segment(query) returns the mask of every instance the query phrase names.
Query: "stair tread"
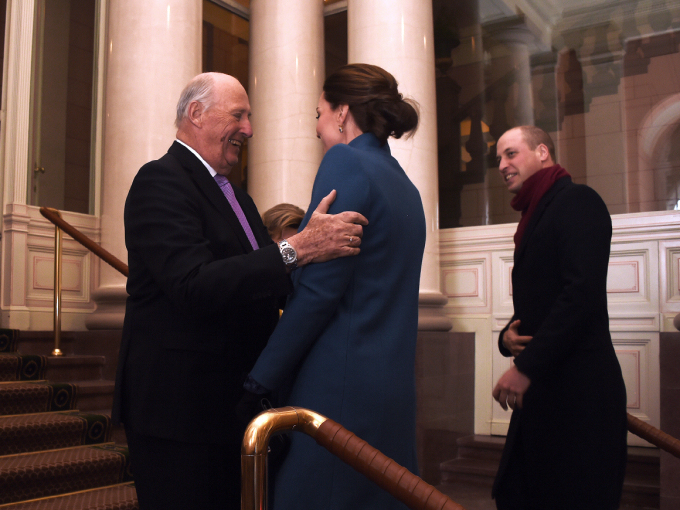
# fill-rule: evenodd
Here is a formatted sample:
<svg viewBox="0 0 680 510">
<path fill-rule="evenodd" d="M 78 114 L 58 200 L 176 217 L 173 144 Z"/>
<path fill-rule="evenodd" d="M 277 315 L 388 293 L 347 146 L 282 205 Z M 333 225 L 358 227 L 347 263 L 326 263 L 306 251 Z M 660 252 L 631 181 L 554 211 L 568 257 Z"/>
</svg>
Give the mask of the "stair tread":
<svg viewBox="0 0 680 510">
<path fill-rule="evenodd" d="M 97 380 L 73 381 L 69 383 L 77 386 L 79 390 L 79 393 L 87 392 L 96 391 L 103 389 L 111 389 L 115 387 L 115 381 L 101 379 Z"/>
<path fill-rule="evenodd" d="M 460 458 L 443 462 L 439 465 L 442 471 L 451 472 L 470 471 L 474 471 L 478 473 L 487 472 L 493 473 L 494 477 L 498 467 L 498 462 L 491 459 L 471 458 Z"/>
<path fill-rule="evenodd" d="M 0 416 L 0 429 L 8 427 L 14 427 L 28 425 L 35 425 L 45 423 L 55 423 L 59 422 L 72 421 L 80 416 L 85 414 L 90 415 L 95 415 L 99 414 L 106 417 L 106 413 L 82 412 L 75 410 L 67 412 L 50 412 L 18 415 Z"/>
<path fill-rule="evenodd" d="M 74 384 L 66 383 L 50 383 L 46 381 L 28 381 L 24 382 L 12 382 L 0 384 L 0 415 L 7 415 L 35 413 L 50 411 L 64 411 L 73 409 L 78 388 Z"/>
<path fill-rule="evenodd" d="M 654 489 L 658 492 L 660 485 L 660 480 L 647 477 L 632 477 L 626 476 L 624 482 L 624 487 L 628 487 L 649 488 Z"/>
<path fill-rule="evenodd" d="M 68 356 L 46 356 L 48 362 L 48 366 L 81 365 L 85 364 L 92 365 L 103 365 L 105 362 L 105 356 L 87 355 L 70 355 Z"/>
<path fill-rule="evenodd" d="M 503 450 L 505 443 L 505 437 L 495 436 L 487 436 L 474 434 L 474 435 L 464 436 L 458 439 L 457 443 L 459 447 L 470 447 L 483 448 L 497 450 Z"/>
<path fill-rule="evenodd" d="M 129 510 L 138 509 L 136 491 L 132 483 L 104 487 L 76 493 L 54 496 L 43 499 L 16 503 L 0 507 L 4 510 L 71 510 L 75 509 L 82 510 Z"/>
<path fill-rule="evenodd" d="M 8 503 L 116 484 L 129 480 L 127 450 L 113 445 L 79 447 L 4 456 L 0 457 L 0 485 L 6 488 L 0 494 L 0 503 Z"/>
<path fill-rule="evenodd" d="M 77 446 L 103 443 L 110 440 L 111 430 L 110 416 L 100 414 L 72 412 L 52 412 L 44 413 L 6 416 L 0 417 L 0 455 L 6 455 Z"/>
</svg>

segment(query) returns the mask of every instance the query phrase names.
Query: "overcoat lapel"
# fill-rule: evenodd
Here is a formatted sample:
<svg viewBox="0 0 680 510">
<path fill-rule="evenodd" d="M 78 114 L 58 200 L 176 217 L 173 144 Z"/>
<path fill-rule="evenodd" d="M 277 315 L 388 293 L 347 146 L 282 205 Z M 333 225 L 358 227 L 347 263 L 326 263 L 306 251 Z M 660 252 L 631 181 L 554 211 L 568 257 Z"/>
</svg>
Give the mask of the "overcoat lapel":
<svg viewBox="0 0 680 510">
<path fill-rule="evenodd" d="M 514 265 L 516 266 L 521 259 L 531 236 L 541 218 L 545 212 L 547 207 L 556 195 L 569 184 L 571 183 L 571 178 L 567 176 L 559 179 L 555 183 L 543 196 L 537 205 L 531 217 L 520 242 L 520 245 L 516 251 L 514 257 Z"/>
<path fill-rule="evenodd" d="M 168 151 L 169 154 L 173 155 L 188 172 L 201 192 L 203 192 L 209 200 L 225 218 L 232 230 L 236 235 L 245 252 L 249 252 L 253 251 L 252 246 L 234 211 L 218 185 L 207 169 L 199 159 L 190 151 L 180 143 L 174 142 Z M 251 229 L 255 232 L 253 228 L 251 223 Z"/>
</svg>

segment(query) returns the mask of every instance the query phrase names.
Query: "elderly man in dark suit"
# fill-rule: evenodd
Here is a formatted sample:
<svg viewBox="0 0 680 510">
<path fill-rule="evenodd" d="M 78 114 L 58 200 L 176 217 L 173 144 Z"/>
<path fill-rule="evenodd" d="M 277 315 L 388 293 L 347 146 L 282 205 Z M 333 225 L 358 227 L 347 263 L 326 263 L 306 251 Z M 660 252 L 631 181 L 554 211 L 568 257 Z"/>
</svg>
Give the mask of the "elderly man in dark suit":
<svg viewBox="0 0 680 510">
<path fill-rule="evenodd" d="M 166 155 L 141 167 L 132 184 L 125 206 L 125 237 L 130 271 L 127 304 L 117 377 L 113 419 L 125 425 L 139 501 L 141 509 L 238 509 L 240 498 L 240 443 L 242 432 L 234 408 L 242 394 L 242 384 L 277 323 L 279 305 L 292 288 L 289 273 L 293 267 L 358 253 L 364 217 L 356 213 L 325 214 L 335 194 L 326 197 L 304 230 L 277 245 L 271 241 L 251 198 L 237 187 L 232 188 L 226 177 L 238 160 L 242 142 L 252 135 L 248 94 L 235 78 L 219 73 L 205 73 L 194 78 L 183 91 L 177 107 L 177 138 Z"/>
<path fill-rule="evenodd" d="M 516 195 L 510 205 L 523 213 L 515 236 L 514 265 L 512 275 L 514 315 L 499 337 L 499 349 L 504 356 L 514 356 L 514 364 L 499 380 L 492 394 L 505 410 L 509 405 L 513 410 L 505 447 L 493 490 L 498 508 L 525 510 L 580 509 L 616 510 L 620 502 L 626 459 L 626 393 L 620 367 L 611 340 L 607 307 L 606 281 L 612 231 L 611 219 L 604 203 L 597 193 L 587 186 L 574 184 L 566 170 L 554 163 L 554 145 L 547 133 L 531 125 L 508 130 L 497 142 L 497 153 L 500 172 L 509 190 Z"/>
</svg>

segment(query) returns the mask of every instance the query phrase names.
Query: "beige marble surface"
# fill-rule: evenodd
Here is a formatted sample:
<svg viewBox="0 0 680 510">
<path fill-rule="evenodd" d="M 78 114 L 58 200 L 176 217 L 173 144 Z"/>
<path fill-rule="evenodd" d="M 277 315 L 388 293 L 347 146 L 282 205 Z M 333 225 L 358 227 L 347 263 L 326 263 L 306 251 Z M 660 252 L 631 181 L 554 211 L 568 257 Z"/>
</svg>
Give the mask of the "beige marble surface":
<svg viewBox="0 0 680 510">
<path fill-rule="evenodd" d="M 250 75 L 248 89 L 252 111 L 253 138 L 249 142 L 248 177 L 248 190 L 261 212 L 281 202 L 292 203 L 306 209 L 309 203 L 313 181 L 323 155 L 320 142 L 316 137 L 316 109 L 324 78 L 323 27 L 323 4 L 315 0 L 252 0 L 250 26 Z"/>
<path fill-rule="evenodd" d="M 389 141 L 392 152 L 421 193 L 427 223 L 427 238 L 421 278 L 421 295 L 428 295 L 428 302 L 433 302 L 433 296 L 441 295 L 439 267 L 438 236 L 438 176 L 436 102 L 432 11 L 431 3 L 418 0 L 386 0 L 369 2 L 358 0 L 348 0 L 348 49 L 350 62 L 362 62 L 379 65 L 394 75 L 403 94 L 416 100 L 420 106 L 420 121 L 418 130 L 412 138 Z M 446 324 L 433 324 L 434 329 L 446 328 Z M 435 320 L 436 313 L 427 315 L 429 321 Z"/>
</svg>

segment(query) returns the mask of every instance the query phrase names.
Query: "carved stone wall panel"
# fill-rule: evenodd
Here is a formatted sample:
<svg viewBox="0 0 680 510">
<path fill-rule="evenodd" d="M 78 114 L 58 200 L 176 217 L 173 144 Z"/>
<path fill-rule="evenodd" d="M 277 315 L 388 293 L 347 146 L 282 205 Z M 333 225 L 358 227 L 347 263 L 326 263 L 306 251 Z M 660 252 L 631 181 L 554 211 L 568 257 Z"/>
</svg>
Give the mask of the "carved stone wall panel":
<svg viewBox="0 0 680 510">
<path fill-rule="evenodd" d="M 610 317 L 610 330 L 615 331 L 659 331 L 659 312 L 658 243 L 654 241 L 645 242 L 613 243 L 610 258 L 607 281 L 608 305 Z"/>
<path fill-rule="evenodd" d="M 463 256 L 448 257 L 441 262 L 441 269 L 443 292 L 448 297 L 448 303 L 447 307 L 451 313 L 490 313 L 491 309 L 490 298 L 491 291 L 490 272 L 490 254 L 480 254 L 468 253 Z"/>
<path fill-rule="evenodd" d="M 51 329 L 51 316 L 54 304 L 54 246 L 55 227 L 40 214 L 37 207 L 13 204 L 9 206 L 3 222 L 3 239 L 2 326 L 28 330 Z M 73 330 L 85 329 L 84 317 L 96 307 L 91 295 L 96 276 L 95 272 L 98 262 L 90 252 L 67 235 L 62 235 L 62 328 Z M 62 211 L 62 217 L 68 222 L 93 240 L 98 241 L 99 234 L 98 219 L 92 216 Z"/>
<path fill-rule="evenodd" d="M 513 313 L 512 288 L 512 270 L 514 266 L 514 251 L 510 250 L 493 252 L 492 258 L 493 274 L 492 272 L 493 288 L 493 310 L 494 318 L 501 317 L 509 319 Z M 500 329 L 505 326 L 508 320 L 503 320 Z M 496 325 L 496 320 L 493 324 Z"/>
<path fill-rule="evenodd" d="M 625 332 L 612 332 L 612 340 L 621 368 L 627 392 L 627 404 L 628 412 L 638 418 L 659 428 L 659 333 Z M 647 444 L 635 436 L 629 434 L 629 444 Z"/>
<path fill-rule="evenodd" d="M 660 292 L 660 312 L 674 315 L 680 312 L 680 240 L 673 241 L 664 241 L 660 243 L 660 283 L 661 287 Z"/>
<path fill-rule="evenodd" d="M 93 309 L 90 299 L 91 288 L 90 284 L 91 278 L 91 256 L 87 249 L 78 249 L 72 246 L 62 248 L 62 309 L 77 308 L 84 308 Z M 27 306 L 32 307 L 53 307 L 54 289 L 54 247 L 46 248 L 39 246 L 29 246 L 28 255 L 29 261 L 27 267 Z"/>
<path fill-rule="evenodd" d="M 504 411 L 498 403 L 494 401 L 492 395 L 488 394 L 488 400 L 491 410 L 491 434 L 498 435 L 506 435 L 512 411 L 511 409 Z M 499 331 L 494 331 L 492 336 L 494 349 L 493 350 L 492 366 L 493 374 L 493 386 L 502 374 L 510 368 L 513 364 L 512 358 L 507 358 L 503 356 L 498 349 Z"/>
</svg>

